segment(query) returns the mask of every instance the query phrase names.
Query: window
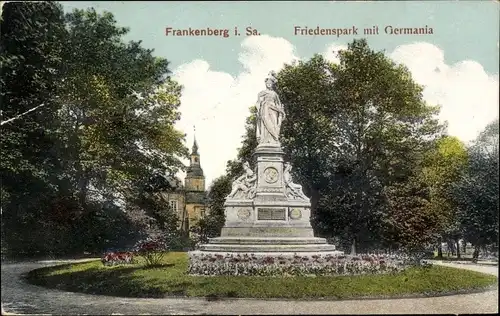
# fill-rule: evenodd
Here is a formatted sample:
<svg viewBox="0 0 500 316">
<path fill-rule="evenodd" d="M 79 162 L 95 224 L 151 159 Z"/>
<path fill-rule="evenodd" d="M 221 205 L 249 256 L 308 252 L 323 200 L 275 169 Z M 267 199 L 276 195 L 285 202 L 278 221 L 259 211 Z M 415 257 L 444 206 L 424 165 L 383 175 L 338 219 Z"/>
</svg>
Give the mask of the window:
<svg viewBox="0 0 500 316">
<path fill-rule="evenodd" d="M 205 213 L 205 209 L 201 209 L 200 211 L 200 215 L 202 215 L 199 217 L 204 218 L 206 214 Z"/>
<path fill-rule="evenodd" d="M 174 200 L 170 200 L 169 203 L 171 210 L 175 213 L 179 212 L 178 211 L 178 201 Z"/>
</svg>

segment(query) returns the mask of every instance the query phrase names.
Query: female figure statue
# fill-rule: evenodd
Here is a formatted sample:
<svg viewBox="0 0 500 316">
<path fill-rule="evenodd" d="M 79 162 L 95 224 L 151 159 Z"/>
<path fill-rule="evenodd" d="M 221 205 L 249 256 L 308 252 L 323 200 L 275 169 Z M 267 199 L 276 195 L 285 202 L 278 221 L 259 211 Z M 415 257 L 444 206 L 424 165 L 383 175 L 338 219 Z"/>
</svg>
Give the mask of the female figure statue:
<svg viewBox="0 0 500 316">
<path fill-rule="evenodd" d="M 266 89 L 262 91 L 258 94 L 257 107 L 257 120 L 256 133 L 258 144 L 264 144 L 279 145 L 279 135 L 282 122 L 284 120 L 285 116 L 284 108 L 275 89 L 275 87 L 277 80 L 273 71 L 265 81 Z"/>
<path fill-rule="evenodd" d="M 303 199 L 308 200 L 307 196 L 303 193 L 301 184 L 294 184 L 292 178 L 291 173 L 292 167 L 290 163 L 285 163 L 284 174 L 283 173 L 287 197 L 299 199 Z"/>
<path fill-rule="evenodd" d="M 226 198 L 232 198 L 240 191 L 242 191 L 246 198 L 251 199 L 255 196 L 255 188 L 254 184 L 257 179 L 257 176 L 251 169 L 248 162 L 244 162 L 243 166 L 245 173 L 234 181 L 232 185 L 232 190 Z"/>
</svg>

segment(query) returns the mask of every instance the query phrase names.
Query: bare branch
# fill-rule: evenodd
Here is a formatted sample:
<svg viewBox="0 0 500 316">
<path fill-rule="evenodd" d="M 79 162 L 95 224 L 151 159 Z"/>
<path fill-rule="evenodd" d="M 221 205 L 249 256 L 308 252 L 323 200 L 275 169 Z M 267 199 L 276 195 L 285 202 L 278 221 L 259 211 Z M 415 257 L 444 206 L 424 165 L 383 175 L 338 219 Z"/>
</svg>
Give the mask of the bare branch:
<svg viewBox="0 0 500 316">
<path fill-rule="evenodd" d="M 11 122 L 31 112 L 36 110 L 36 109 L 44 106 L 46 104 L 44 103 L 41 104 L 29 110 L 14 117 L 7 120 L 3 121 L 0 122 L 0 126 L 4 126 L 3 125 Z"/>
</svg>

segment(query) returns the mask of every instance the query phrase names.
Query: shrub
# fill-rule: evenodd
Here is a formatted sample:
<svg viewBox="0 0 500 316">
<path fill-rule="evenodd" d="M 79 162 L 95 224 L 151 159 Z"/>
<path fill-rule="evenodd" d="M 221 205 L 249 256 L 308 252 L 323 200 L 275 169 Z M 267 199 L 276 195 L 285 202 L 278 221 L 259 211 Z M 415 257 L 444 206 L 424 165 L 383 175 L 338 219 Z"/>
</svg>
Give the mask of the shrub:
<svg viewBox="0 0 500 316">
<path fill-rule="evenodd" d="M 136 253 L 143 257 L 146 263 L 146 266 L 153 266 L 160 265 L 164 257 L 168 250 L 164 238 L 159 237 L 155 238 L 149 238 L 143 241 L 140 241 L 136 246 Z"/>
</svg>

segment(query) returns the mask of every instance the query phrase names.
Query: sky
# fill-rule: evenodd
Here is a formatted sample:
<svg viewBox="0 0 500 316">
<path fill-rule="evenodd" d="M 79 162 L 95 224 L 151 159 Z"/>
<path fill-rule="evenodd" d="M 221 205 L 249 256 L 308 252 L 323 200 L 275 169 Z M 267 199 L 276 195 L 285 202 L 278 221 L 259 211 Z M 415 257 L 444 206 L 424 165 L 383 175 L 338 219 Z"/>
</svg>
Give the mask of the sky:
<svg viewBox="0 0 500 316">
<path fill-rule="evenodd" d="M 125 36 L 126 40 L 142 40 L 143 47 L 154 49 L 154 55 L 168 58 L 174 79 L 184 86 L 180 109 L 182 117 L 176 127 L 186 133 L 186 145 L 191 149 L 196 125 L 196 137 L 207 184 L 224 173 L 227 161 L 235 158 L 244 133 L 245 118 L 249 115 L 249 107 L 255 104 L 258 92 L 264 89 L 264 79 L 270 70 L 279 71 L 286 62 L 308 59 L 318 52 L 335 63 L 336 57 L 334 52 L 344 48 L 354 39 L 365 38 L 373 49 L 385 52 L 388 57 L 407 66 L 416 82 L 424 86 L 423 98 L 429 103 L 442 105 L 440 120 L 448 122 L 448 133 L 466 142 L 472 141 L 486 125 L 498 117 L 499 89 L 499 1 L 442 1 L 344 2 L 322 1 L 230 2 L 134 2 L 106 1 L 96 2 L 61 2 L 66 11 L 93 7 L 99 12 L 108 11 L 112 13 L 120 26 L 128 27 L 131 31 Z M 189 29 L 227 29 L 230 36 L 181 36 L 165 35 L 168 27 L 176 30 Z M 358 34 L 324 35 L 296 35 L 296 29 L 356 29 Z M 388 34 L 389 28 L 427 28 L 427 34 Z M 364 29 L 378 26 L 379 34 L 364 35 Z M 252 35 L 246 35 L 246 28 L 251 28 Z M 234 35 L 236 26 L 240 35 Z"/>
</svg>

